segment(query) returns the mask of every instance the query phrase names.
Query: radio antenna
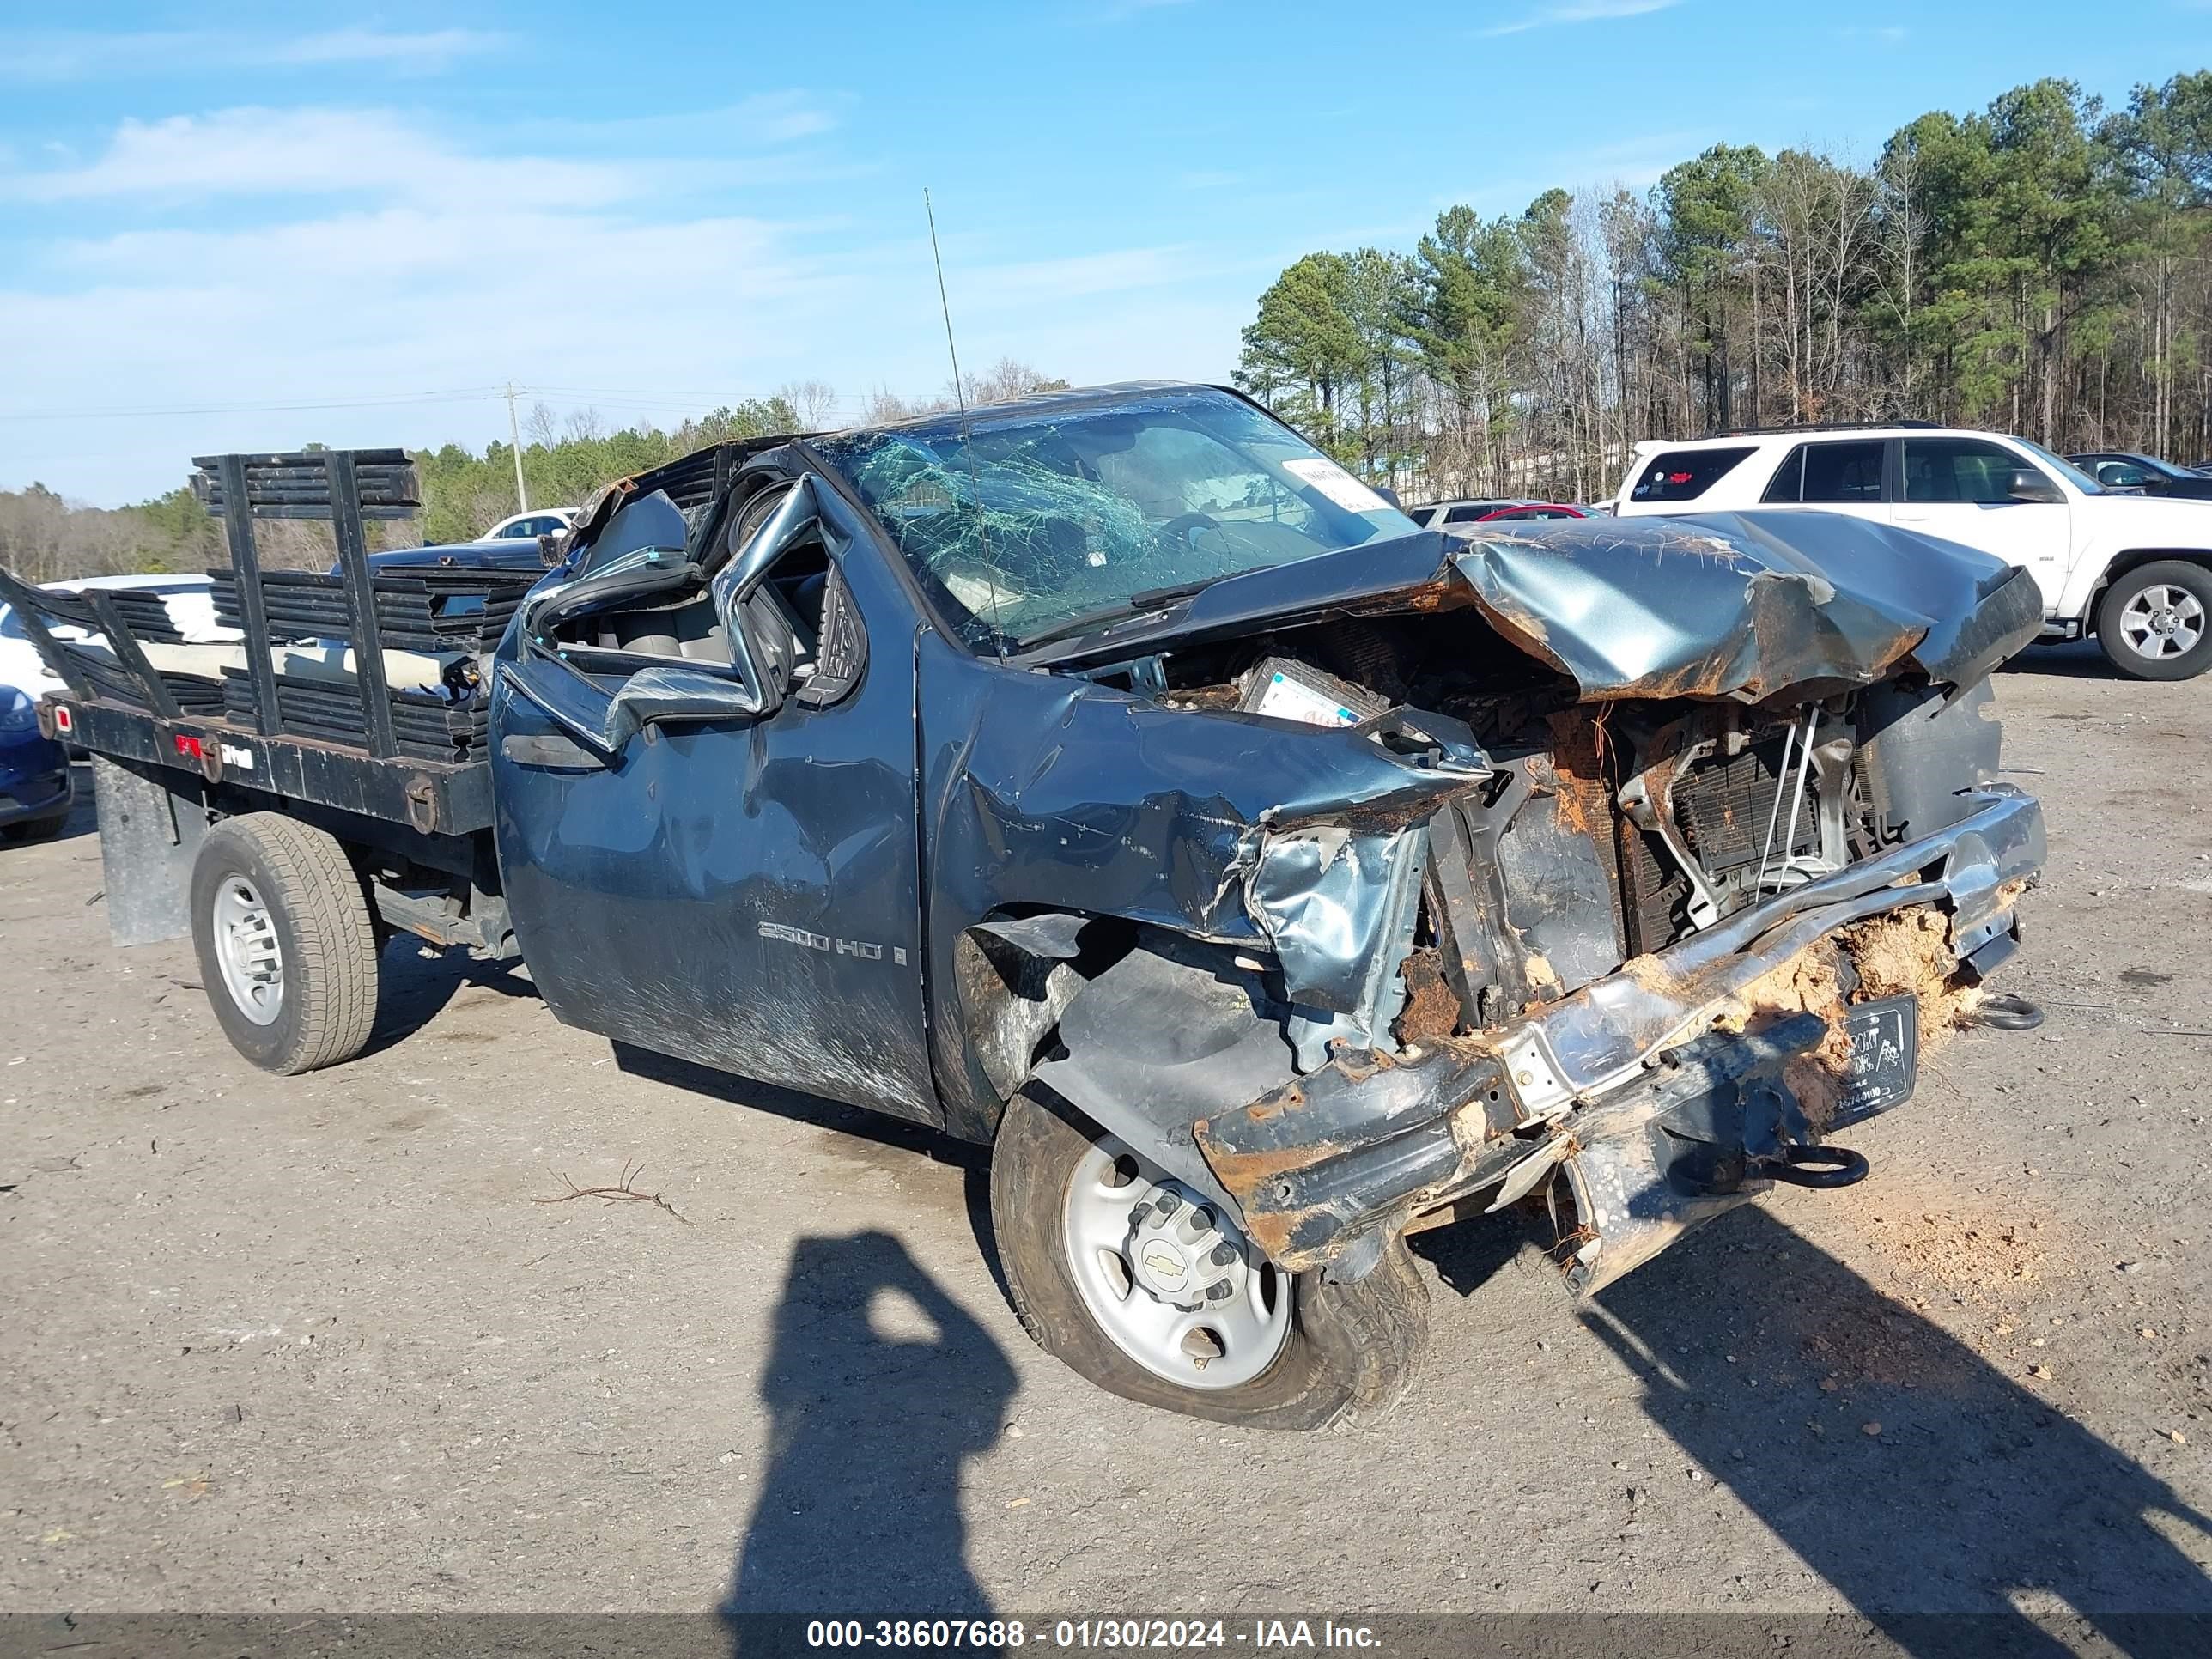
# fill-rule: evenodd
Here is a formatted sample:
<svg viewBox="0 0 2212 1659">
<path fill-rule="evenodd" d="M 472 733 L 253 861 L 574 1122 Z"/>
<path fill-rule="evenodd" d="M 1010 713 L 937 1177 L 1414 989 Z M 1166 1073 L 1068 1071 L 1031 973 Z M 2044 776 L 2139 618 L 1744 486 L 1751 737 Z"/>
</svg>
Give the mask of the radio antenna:
<svg viewBox="0 0 2212 1659">
<path fill-rule="evenodd" d="M 928 187 L 924 187 L 925 208 L 932 245 L 933 257 L 952 371 L 952 381 L 957 407 L 962 416 L 963 446 L 967 440 L 966 424 L 967 414 L 963 381 L 959 367 L 933 213 L 933 206 Z"/>
<path fill-rule="evenodd" d="M 930 191 L 926 185 L 923 191 L 934 265 L 952 373 L 952 384 L 959 415 L 962 452 L 975 500 L 976 521 L 988 582 L 991 622 L 999 656 L 1003 662 L 1007 655 L 1006 642 L 1000 615 L 998 568 L 989 544 L 987 509 L 976 471 L 969 419 L 957 356 Z"/>
</svg>

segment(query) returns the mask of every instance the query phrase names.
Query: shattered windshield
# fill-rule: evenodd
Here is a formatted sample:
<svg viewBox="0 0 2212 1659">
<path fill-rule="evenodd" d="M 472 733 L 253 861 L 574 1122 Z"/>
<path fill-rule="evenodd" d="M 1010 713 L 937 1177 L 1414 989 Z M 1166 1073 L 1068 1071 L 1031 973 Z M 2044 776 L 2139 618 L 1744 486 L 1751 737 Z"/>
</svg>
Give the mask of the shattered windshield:
<svg viewBox="0 0 2212 1659">
<path fill-rule="evenodd" d="M 930 422 L 819 441 L 817 451 L 849 481 L 971 645 L 1014 647 L 1136 612 L 1217 579 L 1419 530 L 1388 501 L 1266 414 L 1224 392 L 1194 389 Z"/>
</svg>

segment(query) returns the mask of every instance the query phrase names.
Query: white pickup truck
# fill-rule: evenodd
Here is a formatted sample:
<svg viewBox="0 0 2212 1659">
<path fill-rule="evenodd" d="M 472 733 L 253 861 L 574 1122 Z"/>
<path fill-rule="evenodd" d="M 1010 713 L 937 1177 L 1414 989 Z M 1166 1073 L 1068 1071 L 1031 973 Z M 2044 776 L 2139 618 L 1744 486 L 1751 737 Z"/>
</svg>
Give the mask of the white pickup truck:
<svg viewBox="0 0 2212 1659">
<path fill-rule="evenodd" d="M 2044 596 L 2047 638 L 2096 637 L 2112 665 L 2130 677 L 2163 680 L 2187 679 L 2212 668 L 2212 502 L 2113 492 L 2041 446 L 2015 436 L 1907 422 L 1891 426 L 1809 427 L 1750 430 L 1680 443 L 1641 441 L 1614 509 L 1623 516 L 1790 510 L 1838 513 L 1886 523 L 1989 552 L 2030 572 Z"/>
</svg>

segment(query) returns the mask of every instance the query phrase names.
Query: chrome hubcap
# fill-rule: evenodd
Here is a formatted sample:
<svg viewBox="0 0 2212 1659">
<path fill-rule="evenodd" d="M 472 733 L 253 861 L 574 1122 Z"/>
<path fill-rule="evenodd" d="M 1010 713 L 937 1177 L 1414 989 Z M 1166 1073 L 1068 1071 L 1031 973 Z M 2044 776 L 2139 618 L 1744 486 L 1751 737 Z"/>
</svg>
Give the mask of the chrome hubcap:
<svg viewBox="0 0 2212 1659">
<path fill-rule="evenodd" d="M 216 951 L 225 986 L 235 1006 L 254 1024 L 267 1025 L 282 1013 L 284 986 L 282 951 L 273 919 L 250 880 L 234 874 L 224 880 L 214 900 L 212 922 Z"/>
<path fill-rule="evenodd" d="M 2120 633 L 2131 650 L 2148 659 L 2165 660 L 2185 655 L 2203 639 L 2206 624 L 2205 608 L 2194 594 L 2183 588 L 2169 585 L 2156 585 L 2143 589 L 2130 599 L 2120 617 Z"/>
<path fill-rule="evenodd" d="M 1114 1342 L 1146 1370 L 1180 1385 L 1199 1390 L 1238 1387 L 1263 1373 L 1280 1353 L 1290 1334 L 1291 1287 L 1288 1278 L 1258 1255 L 1237 1228 L 1198 1194 L 1108 1138 L 1092 1146 L 1073 1170 L 1066 1197 L 1062 1232 L 1073 1276 L 1088 1311 Z"/>
</svg>

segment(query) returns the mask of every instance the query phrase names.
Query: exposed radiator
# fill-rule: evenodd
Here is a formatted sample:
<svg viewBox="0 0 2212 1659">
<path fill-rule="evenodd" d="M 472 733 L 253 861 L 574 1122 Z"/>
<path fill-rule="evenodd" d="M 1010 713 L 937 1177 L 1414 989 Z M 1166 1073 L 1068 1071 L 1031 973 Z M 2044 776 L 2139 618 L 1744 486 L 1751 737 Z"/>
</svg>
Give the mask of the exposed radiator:
<svg viewBox="0 0 2212 1659">
<path fill-rule="evenodd" d="M 1675 823 L 1707 872 L 1717 878 L 1758 864 L 1778 792 L 1788 787 L 1779 774 L 1784 750 L 1784 728 L 1777 727 L 1755 738 L 1749 746 L 1731 757 L 1713 757 L 1694 763 L 1674 791 Z M 1688 931 L 1689 883 L 1659 839 L 1621 820 L 1624 910 L 1632 954 L 1657 950 Z M 1789 852 L 1810 854 L 1819 853 L 1817 784 L 1808 778 Z M 1782 832 L 1778 821 L 1776 860 L 1779 862 Z M 1786 819 L 1790 803 L 1785 794 L 1780 806 Z"/>
</svg>

